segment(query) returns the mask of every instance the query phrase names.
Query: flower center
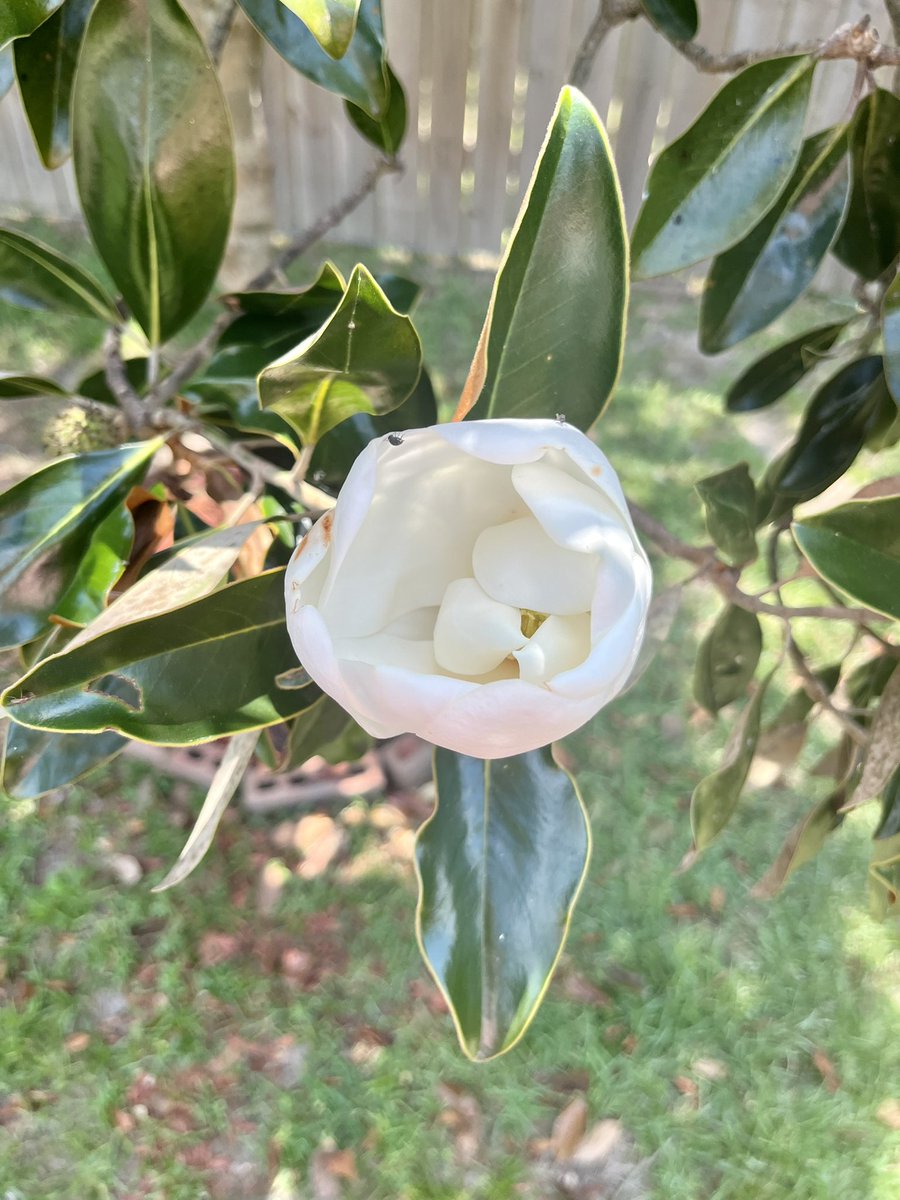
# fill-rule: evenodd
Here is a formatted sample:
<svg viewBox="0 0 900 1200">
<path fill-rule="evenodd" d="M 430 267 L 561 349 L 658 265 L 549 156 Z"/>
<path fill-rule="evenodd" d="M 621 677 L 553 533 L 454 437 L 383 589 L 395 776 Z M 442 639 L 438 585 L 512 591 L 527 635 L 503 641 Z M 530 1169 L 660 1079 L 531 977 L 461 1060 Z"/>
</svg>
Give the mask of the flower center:
<svg viewBox="0 0 900 1200">
<path fill-rule="evenodd" d="M 530 639 L 541 627 L 550 614 L 529 609 L 521 609 L 521 614 L 520 625 L 523 636 Z"/>
</svg>

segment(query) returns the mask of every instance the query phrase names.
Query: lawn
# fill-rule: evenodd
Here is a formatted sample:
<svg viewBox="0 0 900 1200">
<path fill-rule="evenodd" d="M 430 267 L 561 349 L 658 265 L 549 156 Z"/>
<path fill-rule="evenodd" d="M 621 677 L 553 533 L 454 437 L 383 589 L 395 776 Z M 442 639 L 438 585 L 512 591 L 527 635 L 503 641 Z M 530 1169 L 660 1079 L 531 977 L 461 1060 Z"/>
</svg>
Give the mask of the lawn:
<svg viewBox="0 0 900 1200">
<path fill-rule="evenodd" d="M 686 601 L 669 642 L 635 688 L 568 742 L 593 823 L 594 857 L 559 974 L 527 1038 L 506 1057 L 484 1066 L 466 1062 L 411 935 L 416 895 L 404 813 L 357 800 L 337 817 L 348 838 L 343 863 L 312 881 L 295 875 L 290 813 L 263 819 L 232 809 L 207 860 L 181 888 L 156 896 L 149 890 L 177 855 L 202 796 L 124 760 L 39 805 L 6 802 L 0 834 L 0 1195 L 6 1200 L 237 1200 L 540 1200 L 555 1195 L 540 1161 L 557 1115 L 583 1098 L 589 1123 L 609 1118 L 631 1169 L 618 1200 L 892 1200 L 900 1191 L 900 957 L 896 929 L 867 915 L 866 867 L 873 814 L 856 813 L 772 903 L 749 895 L 793 823 L 828 787 L 805 771 L 829 743 L 825 726 L 782 785 L 750 792 L 720 842 L 689 872 L 677 871 L 689 841 L 687 806 L 692 788 L 717 760 L 734 714 L 700 719 L 689 695 L 697 639 L 717 605 L 701 591 Z M 744 456 L 757 468 L 800 409 L 794 398 L 770 421 L 744 425 L 722 414 L 721 390 L 754 348 L 711 362 L 695 353 L 695 299 L 671 285 L 635 291 L 623 383 L 596 433 L 632 496 L 686 537 L 703 537 L 692 481 Z M 393 265 L 425 283 L 417 320 L 441 395 L 449 403 L 461 385 L 490 289 L 489 275 L 416 261 Z M 0 367 L 62 370 L 86 350 L 83 328 L 0 309 Z M 1 441 L 20 450 L 38 431 L 33 408 L 9 404 Z M 830 311 L 824 301 L 810 301 L 775 333 L 776 337 Z M 677 578 L 680 568 L 660 562 L 659 580 Z"/>
</svg>

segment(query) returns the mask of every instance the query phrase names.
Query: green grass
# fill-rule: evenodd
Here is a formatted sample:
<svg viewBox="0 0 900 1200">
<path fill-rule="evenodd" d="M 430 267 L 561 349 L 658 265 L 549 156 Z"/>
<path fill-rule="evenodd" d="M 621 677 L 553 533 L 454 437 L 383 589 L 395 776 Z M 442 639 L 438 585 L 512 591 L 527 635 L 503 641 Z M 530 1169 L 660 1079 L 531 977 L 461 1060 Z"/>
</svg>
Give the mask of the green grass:
<svg viewBox="0 0 900 1200">
<path fill-rule="evenodd" d="M 307 1197 L 311 1158 L 322 1145 L 355 1150 L 358 1181 L 344 1185 L 345 1200 L 543 1200 L 527 1151 L 577 1090 L 585 1089 L 591 1118 L 618 1117 L 649 1158 L 652 1200 L 893 1200 L 900 1185 L 900 1138 L 874 1116 L 884 1099 L 900 1096 L 900 959 L 894 927 L 878 925 L 867 916 L 865 879 L 871 818 L 857 814 L 771 904 L 749 896 L 790 826 L 826 789 L 798 770 L 783 788 L 748 793 L 728 831 L 691 872 L 677 873 L 689 839 L 687 803 L 694 784 L 718 759 L 732 717 L 697 722 L 688 686 L 697 638 L 717 602 L 702 591 L 686 603 L 669 644 L 635 689 L 570 741 L 593 824 L 595 853 L 558 980 L 525 1040 L 505 1058 L 477 1067 L 460 1056 L 448 1017 L 429 1009 L 430 989 L 412 937 L 415 894 L 410 871 L 376 870 L 356 881 L 290 879 L 273 914 L 259 912 L 256 887 L 263 864 L 276 857 L 272 822 L 231 813 L 209 857 L 184 886 L 159 896 L 149 892 L 186 837 L 176 788 L 121 761 L 62 797 L 7 807 L 0 833 L 0 928 L 5 975 L 0 1013 L 0 1196 L 59 1200 L 264 1198 L 276 1170 L 286 1196 Z M 721 391 L 754 348 L 709 363 L 692 349 L 696 304 L 675 292 L 638 289 L 628 359 L 618 396 L 596 432 L 629 492 L 686 537 L 703 536 L 692 481 L 743 456 L 759 469 L 766 453 L 743 438 L 741 422 L 722 416 Z M 490 288 L 490 276 L 414 262 L 405 268 L 426 285 L 417 319 L 443 400 L 451 404 L 465 375 Z M 63 344 L 36 313 L 14 328 L 0 315 L 0 352 L 37 356 L 3 365 L 26 370 L 54 353 L 59 363 L 86 350 L 76 337 Z M 473 1163 L 458 1161 L 441 1083 L 475 1097 L 484 1126 Z M 127 889 L 109 874 L 110 851 L 138 855 L 147 874 Z M 315 987 L 281 971 L 284 950 L 306 954 Z M 573 975 L 608 994 L 606 1007 L 567 998 Z M 353 858 L 380 844 L 373 830 L 353 827 Z M 829 1091 L 813 1057 L 825 1054 L 840 1083 Z M 703 1079 L 694 1066 L 702 1058 L 721 1064 L 721 1079 Z M 772 417 L 787 431 L 801 401 L 792 400 Z M 209 966 L 212 935 L 221 935 L 226 960 Z M 807 768 L 826 743 L 821 733 L 803 753 Z M 815 322 L 827 308 L 811 301 L 804 315 Z M 695 1081 L 696 1097 L 682 1095 L 677 1079 Z M 681 571 L 660 563 L 661 581 Z M 775 332 L 793 332 L 802 313 Z"/>
</svg>

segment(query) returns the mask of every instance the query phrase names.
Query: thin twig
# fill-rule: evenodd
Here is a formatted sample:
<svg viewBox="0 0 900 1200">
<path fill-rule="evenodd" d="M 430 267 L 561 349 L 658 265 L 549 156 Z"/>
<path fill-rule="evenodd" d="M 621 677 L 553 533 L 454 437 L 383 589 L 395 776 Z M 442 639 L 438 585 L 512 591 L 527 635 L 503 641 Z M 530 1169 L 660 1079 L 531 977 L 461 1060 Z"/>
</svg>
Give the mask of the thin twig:
<svg viewBox="0 0 900 1200">
<path fill-rule="evenodd" d="M 808 55 L 818 59 L 855 59 L 863 62 L 872 70 L 882 67 L 900 65 L 900 47 L 882 43 L 871 26 L 871 18 L 866 17 L 856 24 L 844 24 L 826 39 L 816 39 L 768 48 L 757 48 L 722 54 L 714 54 L 696 41 L 680 42 L 675 41 L 671 44 L 700 71 L 706 73 L 734 73 L 758 62 L 798 55 Z"/>
<path fill-rule="evenodd" d="M 695 576 L 712 583 L 733 605 L 758 614 L 773 616 L 785 621 L 801 617 L 829 620 L 841 620 L 859 624 L 886 619 L 869 609 L 838 606 L 794 606 L 768 603 L 758 596 L 746 593 L 738 585 L 739 571 L 720 560 L 711 548 L 694 546 L 680 540 L 648 513 L 635 504 L 629 505 L 635 527 L 652 541 L 668 556 L 691 562 L 700 569 Z"/>
<path fill-rule="evenodd" d="M 121 408 L 134 434 L 140 434 L 147 421 L 147 411 L 144 402 L 132 386 L 128 379 L 121 351 L 121 330 L 112 327 L 107 330 L 103 344 L 104 358 L 104 372 L 107 385 Z"/>
<path fill-rule="evenodd" d="M 213 63 L 218 66 L 234 21 L 237 9 L 237 0 L 224 0 L 211 28 L 207 46 L 210 57 Z"/>
<path fill-rule="evenodd" d="M 600 0 L 597 13 L 590 25 L 578 49 L 569 74 L 569 82 L 574 86 L 582 88 L 586 85 L 590 77 L 596 55 L 608 34 L 619 25 L 639 17 L 643 11 L 640 0 Z"/>
<path fill-rule="evenodd" d="M 241 290 L 254 291 L 267 289 L 290 264 L 324 236 L 360 204 L 374 189 L 383 174 L 403 169 L 394 159 L 380 159 L 366 174 L 356 188 L 335 205 L 314 225 L 300 235 L 285 248 L 272 264 L 252 278 Z M 157 409 L 166 405 L 212 356 L 223 333 L 240 314 L 240 310 L 229 310 L 219 316 L 205 335 L 176 365 L 154 390 L 153 399 Z"/>
<path fill-rule="evenodd" d="M 852 739 L 859 745 L 867 745 L 869 740 L 868 732 L 861 726 L 845 711 L 837 707 L 833 702 L 830 695 L 818 677 L 814 674 L 794 639 L 792 634 L 788 633 L 787 642 L 788 653 L 792 664 L 799 675 L 807 695 L 833 716 Z"/>
</svg>

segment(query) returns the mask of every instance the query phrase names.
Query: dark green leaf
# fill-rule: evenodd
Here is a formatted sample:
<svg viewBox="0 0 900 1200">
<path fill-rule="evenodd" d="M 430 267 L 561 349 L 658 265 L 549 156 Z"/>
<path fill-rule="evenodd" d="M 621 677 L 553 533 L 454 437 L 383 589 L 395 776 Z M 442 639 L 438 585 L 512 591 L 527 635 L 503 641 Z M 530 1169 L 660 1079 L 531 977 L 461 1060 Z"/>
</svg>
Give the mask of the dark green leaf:
<svg viewBox="0 0 900 1200">
<path fill-rule="evenodd" d="M 900 620 L 900 495 L 882 499 L 852 501 L 833 510 L 795 522 L 792 528 L 801 550 L 821 576 L 865 606 Z"/>
<path fill-rule="evenodd" d="M 893 775 L 883 794 L 881 819 L 874 835 L 875 839 L 887 839 L 900 834 L 900 768 L 898 768 Z"/>
<path fill-rule="evenodd" d="M 762 646 L 762 635 L 759 620 L 754 614 L 733 605 L 723 610 L 699 646 L 694 675 L 694 697 L 699 704 L 712 714 L 744 695 L 758 664 Z"/>
<path fill-rule="evenodd" d="M 371 440 L 394 431 L 427 427 L 437 423 L 437 406 L 432 384 L 427 372 L 424 368 L 411 396 L 397 410 L 380 417 L 362 413 L 354 416 L 335 427 L 317 444 L 311 463 L 311 479 L 336 490 L 342 483 L 356 458 Z"/>
<path fill-rule="evenodd" d="M 120 578 L 128 563 L 134 536 L 134 523 L 131 513 L 125 504 L 118 504 L 94 527 L 89 543 L 79 563 L 75 577 L 55 607 L 54 615 L 75 624 L 86 625 L 97 617 L 106 607 L 111 589 Z"/>
<path fill-rule="evenodd" d="M 793 444 L 778 464 L 771 482 L 776 493 L 793 499 L 794 503 L 814 497 L 836 481 L 851 465 L 875 426 L 882 410 L 886 387 L 880 356 L 868 356 L 847 364 L 822 386 L 808 405 L 800 430 Z"/>
<path fill-rule="evenodd" d="M 371 743 L 371 739 L 341 707 L 328 696 L 323 695 L 291 722 L 288 743 L 278 767 L 281 772 L 297 768 L 314 756 L 322 757 L 329 763 L 349 761 L 359 757 Z"/>
<path fill-rule="evenodd" d="M 15 78 L 15 73 L 13 60 L 12 47 L 8 46 L 0 50 L 0 101 L 10 89 Z"/>
<path fill-rule="evenodd" d="M 729 412 L 744 412 L 753 411 L 769 406 L 790 391 L 822 358 L 833 345 L 847 322 L 837 322 L 811 330 L 765 354 L 742 373 L 729 390 L 726 397 L 726 406 Z"/>
<path fill-rule="evenodd" d="M 860 103 L 853 122 L 850 145 L 852 180 L 850 200 L 843 228 L 833 252 L 847 267 L 867 280 L 875 280 L 891 265 L 900 253 L 900 100 L 886 89 L 878 88 Z"/>
<path fill-rule="evenodd" d="M 3 6 L 0 10 L 0 48 L 13 39 L 29 35 L 59 8 L 63 0 L 4 0 Z"/>
<path fill-rule="evenodd" d="M 34 730 L 9 722 L 6 734 L 2 776 L 2 791 L 16 799 L 33 799 L 70 784 L 97 767 L 101 766 L 123 750 L 128 742 L 119 735 L 110 732 L 93 735 L 66 735 Z"/>
<path fill-rule="evenodd" d="M 772 676 L 771 672 L 760 684 L 735 724 L 723 757 L 722 765 L 698 784 L 691 798 L 691 823 L 694 839 L 694 851 L 699 852 L 706 848 L 725 827 L 736 809 L 754 754 L 759 733 L 762 705 L 765 693 Z"/>
<path fill-rule="evenodd" d="M 152 455 L 163 442 L 159 440 L 61 459 L 22 481 L 0 496 L 0 646 L 18 645 L 38 636 L 78 572 L 97 523 L 124 499 L 132 485 L 140 480 Z"/>
<path fill-rule="evenodd" d="M 549 747 L 511 758 L 485 762 L 440 749 L 435 752 L 436 812 L 419 833 L 417 855 L 420 883 L 417 929 L 423 954 L 450 1007 L 463 1051 L 471 1058 L 484 1061 L 508 1050 L 524 1033 L 539 1006 L 562 949 L 575 901 L 585 874 L 590 845 L 587 817 L 574 781 L 554 762 Z"/>
<path fill-rule="evenodd" d="M 792 873 L 816 857 L 831 833 L 841 826 L 844 818 L 839 811 L 847 794 L 841 787 L 811 809 L 790 831 L 777 858 L 763 877 L 751 891 L 756 898 L 770 898 L 777 894 Z"/>
<path fill-rule="evenodd" d="M 851 704 L 856 708 L 864 708 L 869 706 L 882 695 L 897 666 L 897 660 L 889 654 L 879 652 L 877 656 L 855 668 L 846 681 L 846 691 Z"/>
<path fill-rule="evenodd" d="M 64 651 L 42 661 L 0 698 L 16 721 L 29 726 L 60 732 L 93 732 L 111 729 L 139 740 L 165 744 L 188 744 L 206 741 L 288 720 L 304 709 L 320 695 L 314 687 L 286 691 L 277 686 L 275 676 L 295 660 L 284 622 L 284 570 L 276 570 L 230 585 L 191 604 L 77 642 Z"/>
<path fill-rule="evenodd" d="M 291 336 L 297 341 L 318 328 L 334 311 L 340 302 L 346 288 L 345 280 L 333 264 L 326 261 L 315 281 L 307 287 L 295 289 L 230 293 L 222 297 L 224 304 L 242 314 L 225 330 L 219 341 L 219 348 L 236 345 L 252 345 L 267 348 Z"/>
<path fill-rule="evenodd" d="M 602 412 L 619 376 L 627 300 L 627 244 L 620 190 L 607 138 L 597 113 L 580 92 L 566 87 L 562 92 L 522 208 L 495 281 L 487 318 L 458 413 L 478 417 L 551 418 L 561 412 L 576 427 L 587 429 Z"/>
<path fill-rule="evenodd" d="M 688 41 L 694 38 L 698 29 L 698 17 L 696 0 L 641 0 L 644 11 L 647 16 L 665 37 L 673 41 Z"/>
<path fill-rule="evenodd" d="M 405 92 L 401 83 L 387 62 L 385 62 L 385 70 L 388 82 L 389 96 L 386 108 L 382 116 L 378 118 L 371 117 L 366 110 L 349 101 L 345 101 L 347 115 L 360 134 L 390 157 L 396 155 L 402 144 L 406 132 L 407 122 L 407 108 Z"/>
<path fill-rule="evenodd" d="M 898 275 L 885 293 L 882 312 L 882 326 L 884 346 L 884 370 L 889 389 L 896 403 L 900 406 L 900 275 Z"/>
<path fill-rule="evenodd" d="M 134 315 L 153 345 L 170 338 L 197 311 L 215 280 L 228 235 L 234 191 L 234 165 L 230 122 L 218 79 L 199 35 L 175 0 L 98 0 L 85 35 L 73 100 L 73 155 L 82 207 L 96 247 Z"/>
<path fill-rule="evenodd" d="M 807 57 L 791 57 L 766 61 L 746 68 L 720 91 L 695 123 L 660 154 L 649 175 L 646 196 L 632 235 L 632 272 L 635 278 L 646 278 L 679 270 L 730 247 L 751 230 L 776 199 L 793 172 L 800 150 L 814 67 Z"/>
<path fill-rule="evenodd" d="M 0 299 L 23 308 L 48 310 L 98 318 L 107 323 L 116 323 L 120 320 L 113 303 L 99 282 L 87 272 L 43 243 L 12 230 L 0 227 Z"/>
<path fill-rule="evenodd" d="M 360 4 L 360 0 L 281 0 L 287 7 L 300 18 L 313 34 L 321 47 L 334 59 L 341 59 L 350 45 L 356 28 Z"/>
<path fill-rule="evenodd" d="M 357 29 L 344 56 L 339 60 L 333 60 L 321 47 L 306 25 L 279 0 L 240 0 L 241 7 L 262 35 L 289 64 L 317 84 L 343 97 L 377 119 L 387 111 L 390 95 L 384 53 L 384 36 L 380 0 L 362 0 L 359 11 Z"/>
<path fill-rule="evenodd" d="M 774 204 L 745 238 L 713 261 L 702 298 L 700 317 L 700 349 L 709 354 L 724 350 L 770 324 L 808 287 L 837 233 L 849 195 L 849 168 L 846 155 L 846 130 L 834 129 L 819 133 L 805 142 L 794 175 Z"/>
<path fill-rule="evenodd" d="M 415 388 L 421 369 L 421 345 L 410 319 L 396 312 L 367 270 L 359 265 L 354 270 L 341 303 L 320 331 L 262 371 L 258 380 L 261 404 L 285 419 L 306 444 L 313 444 L 344 419 L 361 412 L 380 415 L 398 407 Z"/>
<path fill-rule="evenodd" d="M 755 535 L 756 491 L 747 463 L 740 463 L 727 470 L 704 478 L 695 485 L 704 505 L 707 529 L 712 540 L 732 565 L 739 565 L 754 560 L 758 554 Z"/>
<path fill-rule="evenodd" d="M 43 379 L 37 376 L 6 374 L 0 373 L 0 399 L 19 399 L 35 396 L 66 397 L 70 395 L 69 391 L 52 380 Z"/>
<path fill-rule="evenodd" d="M 52 169 L 60 165 L 69 155 L 70 104 L 73 81 L 84 32 L 95 0 L 65 0 L 62 6 L 30 36 L 15 43 L 15 66 L 23 103 L 39 153 L 45 166 Z"/>
</svg>

